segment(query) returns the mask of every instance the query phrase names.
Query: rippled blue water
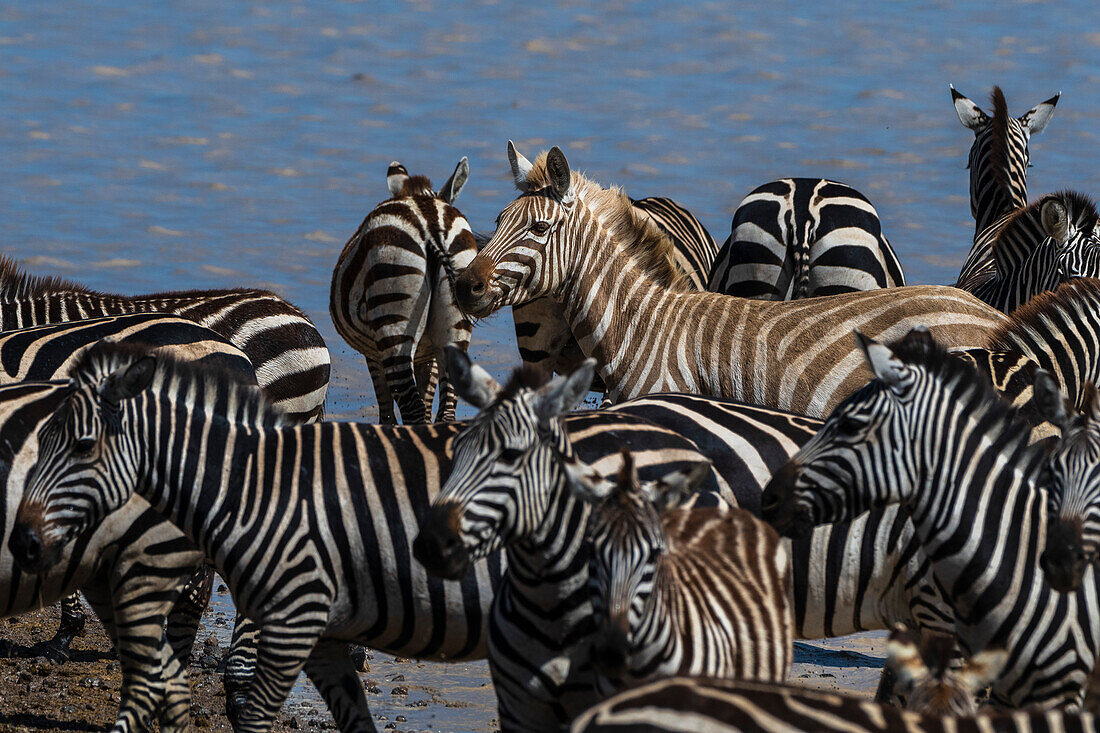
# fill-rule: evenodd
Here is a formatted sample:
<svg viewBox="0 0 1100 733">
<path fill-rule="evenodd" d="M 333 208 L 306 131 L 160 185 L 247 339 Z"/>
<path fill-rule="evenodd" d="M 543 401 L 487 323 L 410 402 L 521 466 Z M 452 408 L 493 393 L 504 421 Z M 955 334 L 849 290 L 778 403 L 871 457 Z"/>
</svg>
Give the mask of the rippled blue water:
<svg viewBox="0 0 1100 733">
<path fill-rule="evenodd" d="M 243 284 L 272 286 L 308 311 L 320 326 L 337 360 L 329 413 L 374 415 L 367 372 L 332 329 L 327 312 L 329 276 L 342 245 L 374 203 L 386 197 L 385 169 L 392 158 L 442 183 L 462 155 L 470 156 L 472 176 L 458 203 L 476 229 L 490 229 L 496 214 L 513 196 L 503 143 L 512 137 L 529 156 L 554 143 L 563 146 L 572 164 L 598 180 L 622 184 L 632 196 L 669 195 L 693 209 L 719 240 L 727 236 L 732 210 L 748 189 L 780 176 L 828 176 L 851 183 L 874 201 L 912 282 L 951 283 L 972 236 L 965 165 L 972 134 L 959 125 L 949 99 L 948 82 L 984 105 L 992 83 L 1003 85 L 1014 115 L 1061 90 L 1064 96 L 1048 129 L 1032 142 L 1031 194 L 1061 188 L 1096 189 L 1100 14 L 1091 0 L 1021 3 L 949 2 L 763 2 L 757 3 L 567 2 L 215 2 L 143 3 L 105 0 L 94 2 L 11 2 L 0 5 L 0 204 L 3 214 L 3 250 L 37 272 L 67 275 L 98 288 L 128 292 Z M 475 332 L 474 352 L 501 375 L 516 359 L 509 316 L 503 313 Z"/>
</svg>

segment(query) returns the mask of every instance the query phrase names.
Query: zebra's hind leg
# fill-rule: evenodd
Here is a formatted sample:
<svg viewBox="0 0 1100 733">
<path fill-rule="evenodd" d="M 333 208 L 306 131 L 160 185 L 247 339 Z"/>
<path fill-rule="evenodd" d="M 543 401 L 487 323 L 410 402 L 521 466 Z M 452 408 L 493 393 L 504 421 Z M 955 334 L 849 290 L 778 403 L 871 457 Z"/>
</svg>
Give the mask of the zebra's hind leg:
<svg viewBox="0 0 1100 733">
<path fill-rule="evenodd" d="M 37 655 L 46 657 L 54 661 L 66 661 L 70 655 L 70 647 L 73 640 L 82 633 L 86 625 L 86 614 L 78 592 L 65 597 L 60 603 L 61 611 L 61 619 L 58 629 L 53 638 L 36 645 L 35 651 Z"/>
<path fill-rule="evenodd" d="M 238 612 L 235 622 L 230 649 L 226 658 L 223 676 L 223 684 L 226 700 L 226 716 L 234 726 L 244 708 L 255 671 L 259 636 L 259 625 Z"/>
<path fill-rule="evenodd" d="M 186 730 L 189 725 L 191 696 L 189 673 L 190 658 L 202 614 L 208 604 L 212 589 L 214 570 L 204 563 L 188 580 L 168 615 L 162 657 L 166 690 L 164 704 L 157 713 L 161 731 L 177 729 Z"/>
<path fill-rule="evenodd" d="M 396 398 L 402 422 L 406 424 L 424 423 L 427 419 L 423 398 L 417 387 L 412 358 L 412 354 L 402 350 L 396 350 L 383 358 L 383 366 L 385 370 L 385 377 L 393 394 Z"/>
<path fill-rule="evenodd" d="M 327 613 L 315 613 L 293 615 L 289 618 L 265 620 L 260 630 L 260 642 L 257 650 L 255 675 L 249 688 L 247 700 L 233 727 L 239 733 L 262 733 L 270 730 L 276 717 L 318 641 L 327 621 Z M 348 669 L 351 664 L 346 652 L 346 645 L 341 644 L 341 651 Z M 324 604 L 327 612 L 330 600 Z"/>
<path fill-rule="evenodd" d="M 394 400 L 380 363 L 367 359 L 367 365 L 375 392 L 380 424 L 395 425 L 397 421 L 394 409 Z"/>
<path fill-rule="evenodd" d="M 306 673 L 324 699 L 340 730 L 345 731 L 375 730 L 362 684 L 348 655 L 346 643 L 323 639 L 314 649 L 305 666 Z"/>
</svg>

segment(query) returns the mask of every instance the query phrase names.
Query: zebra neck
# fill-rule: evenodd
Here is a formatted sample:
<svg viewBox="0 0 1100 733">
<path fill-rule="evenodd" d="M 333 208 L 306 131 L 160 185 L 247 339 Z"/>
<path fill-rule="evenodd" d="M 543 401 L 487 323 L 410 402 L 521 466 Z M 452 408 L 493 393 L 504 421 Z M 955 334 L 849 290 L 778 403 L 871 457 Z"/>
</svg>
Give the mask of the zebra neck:
<svg viewBox="0 0 1100 733">
<path fill-rule="evenodd" d="M 1058 248 L 1053 239 L 1047 238 L 1036 247 L 1017 246 L 1018 243 L 1003 243 L 994 248 L 998 277 L 991 282 L 995 288 L 992 303 L 1005 312 L 1010 312 L 1025 304 L 1034 296 L 1048 290 L 1054 290 L 1063 281 L 1058 268 Z"/>
<path fill-rule="evenodd" d="M 544 612 L 548 620 L 557 619 L 570 628 L 577 620 L 564 612 L 568 611 L 570 603 L 583 599 L 579 606 L 585 615 L 590 613 L 587 588 L 589 575 L 590 544 L 587 537 L 587 526 L 591 512 L 588 504 L 573 497 L 562 479 L 542 526 L 532 537 L 506 545 L 508 573 L 511 592 L 519 598 L 524 607 Z"/>
<path fill-rule="evenodd" d="M 970 193 L 972 214 L 975 220 L 975 238 L 999 218 L 1017 209 L 1027 205 L 1027 191 L 1025 175 L 1013 175 L 1012 165 L 1014 156 L 1012 149 L 1006 150 L 1004 161 L 998 161 L 992 153 L 993 137 L 988 130 L 976 138 L 970 165 Z"/>
</svg>

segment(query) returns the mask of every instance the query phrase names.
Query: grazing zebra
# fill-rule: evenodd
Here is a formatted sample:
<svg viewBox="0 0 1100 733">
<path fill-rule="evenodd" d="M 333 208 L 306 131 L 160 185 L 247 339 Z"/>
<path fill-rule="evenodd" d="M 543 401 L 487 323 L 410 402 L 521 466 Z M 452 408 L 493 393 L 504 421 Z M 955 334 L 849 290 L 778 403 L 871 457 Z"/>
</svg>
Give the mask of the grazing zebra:
<svg viewBox="0 0 1100 733">
<path fill-rule="evenodd" d="M 339 335 L 365 357 L 377 399 L 380 423 L 396 424 L 395 401 L 405 424 L 429 422 L 438 371 L 440 379 L 440 398 L 436 421 L 454 420 L 455 395 L 444 368 L 442 348 L 450 342 L 466 349 L 471 338 L 471 323 L 454 304 L 453 287 L 456 273 L 467 266 L 476 252 L 476 241 L 468 223 L 453 203 L 469 177 L 469 164 L 465 156 L 437 194 L 425 176 L 409 176 L 404 166 L 394 160 L 386 175 L 391 198 L 374 207 L 344 247 L 332 276 L 329 311 Z"/>
<path fill-rule="evenodd" d="M 125 296 L 100 293 L 60 278 L 31 276 L 21 271 L 13 260 L 0 255 L 0 331 L 100 317 L 140 313 L 156 313 L 184 318 L 209 328 L 242 351 L 254 367 L 257 382 L 277 407 L 296 419 L 313 420 L 322 414 L 330 374 L 330 355 L 318 330 L 300 310 L 271 292 L 253 289 L 167 292 L 135 296 Z"/>
<path fill-rule="evenodd" d="M 710 468 L 709 463 L 650 482 L 640 483 L 630 452 L 625 451 L 617 482 L 581 470 L 570 486 L 581 499 L 594 505 L 587 529 L 591 542 L 592 604 L 596 627 L 590 651 L 597 671 L 597 689 L 604 695 L 647 679 L 678 674 L 776 681 L 785 681 L 792 661 L 793 620 L 790 608 L 790 560 L 775 531 L 744 510 L 728 508 L 678 509 Z"/>
<path fill-rule="evenodd" d="M 897 678 L 900 692 L 906 696 L 906 708 L 927 714 L 961 716 L 970 716 L 978 713 L 977 695 L 984 691 L 1000 674 L 1007 660 L 1007 653 L 1001 649 L 983 650 L 956 665 L 951 664 L 954 655 L 955 643 L 953 636 L 927 636 L 919 648 L 904 630 L 896 629 L 889 636 L 887 644 L 887 665 Z"/>
<path fill-rule="evenodd" d="M 1045 542 L 1047 510 L 1043 486 L 1051 469 L 1046 449 L 1028 444 L 1028 430 L 1014 410 L 969 369 L 947 355 L 925 331 L 915 331 L 890 348 L 861 336 L 861 342 L 876 379 L 836 408 L 819 433 L 770 481 L 763 498 L 763 515 L 784 534 L 803 533 L 816 524 L 847 520 L 874 506 L 898 502 L 908 509 L 922 546 L 954 612 L 959 640 L 964 649 L 1005 648 L 1010 660 L 990 691 L 992 702 L 1005 706 L 1079 704 L 1097 657 L 1100 602 L 1096 581 L 1069 595 L 1056 592 L 1037 569 Z M 1065 448 L 1062 440 L 1050 446 L 1055 455 Z"/>
<path fill-rule="evenodd" d="M 995 266 L 993 273 L 976 285 L 964 288 L 995 308 L 1008 313 L 1025 304 L 1033 297 L 1073 278 L 1100 276 L 1100 234 L 1097 230 L 1098 215 L 1094 203 L 1086 196 L 1069 190 L 1044 196 L 1031 204 L 1016 210 L 991 234 L 990 251 Z"/>
<path fill-rule="evenodd" d="M 901 286 L 905 284 L 900 262 L 883 233 L 876 209 L 861 193 L 844 183 L 814 178 L 784 178 L 759 186 L 744 198 L 734 214 L 731 233 L 714 262 L 706 290 L 733 296 L 767 300 L 788 300 Z"/>
<path fill-rule="evenodd" d="M 512 310 L 519 352 L 524 363 L 561 374 L 573 373 L 585 357 L 572 333 L 561 306 L 552 297 L 543 297 L 526 303 L 514 305 Z M 708 273 L 718 250 L 714 240 L 698 220 L 685 208 L 668 198 L 652 197 L 631 201 L 632 207 L 645 213 L 659 231 L 671 239 L 672 247 L 671 254 L 675 265 L 695 290 L 705 291 Z M 594 385 L 592 390 L 603 391 L 602 385 Z M 510 144 L 510 155 L 515 147 Z"/>
<path fill-rule="evenodd" d="M 678 289 L 682 277 L 670 262 L 668 238 L 650 238 L 638 224 L 628 200 L 618 189 L 603 189 L 573 171 L 558 147 L 533 163 L 525 162 L 517 169 L 516 184 L 524 192 L 502 212 L 496 233 L 455 283 L 458 302 L 470 315 L 485 316 L 504 306 L 551 294 L 558 299 L 585 354 L 595 357 L 612 402 L 652 392 L 683 391 L 733 398 L 819 417 L 869 379 L 869 373 L 849 335 L 855 326 L 874 336 L 899 337 L 916 325 L 928 325 L 943 342 L 954 347 L 985 347 L 991 329 L 1005 320 L 1005 315 L 955 288 L 928 286 L 887 289 L 790 302 L 767 302 Z"/>
<path fill-rule="evenodd" d="M 410 658 L 472 659 L 484 653 L 489 602 L 501 576 L 501 563 L 496 557 L 480 563 L 458 583 L 446 583 L 429 577 L 411 559 L 411 538 L 450 467 L 450 442 L 461 426 L 446 425 L 394 427 L 354 424 L 292 425 L 256 391 L 183 364 L 120 353 L 108 343 L 89 349 L 70 373 L 76 387 L 39 432 L 39 452 L 16 520 L 24 539 L 20 559 L 34 569 L 46 563 L 71 536 L 95 525 L 137 491 L 190 537 L 222 573 L 240 610 L 262 628 L 255 675 L 237 722 L 237 730 L 266 730 L 304 665 L 343 730 L 372 725 L 366 701 L 344 645 L 351 640 Z M 702 459 L 687 439 L 642 420 L 597 412 L 567 420 L 583 459 L 606 470 L 623 443 L 635 449 L 648 466 L 662 474 Z"/>
<path fill-rule="evenodd" d="M 1031 136 L 1042 131 L 1053 115 L 1060 93 L 1033 108 L 1019 118 L 1010 117 L 1003 93 L 999 87 L 994 86 L 992 94 L 993 115 L 989 116 L 974 103 L 951 86 L 951 97 L 960 122 L 974 132 L 975 138 L 969 153 L 971 211 L 975 220 L 974 245 L 959 276 L 959 287 L 968 288 L 993 275 L 993 263 L 988 241 L 982 241 L 982 236 L 996 230 L 1006 216 L 1027 204 L 1026 173 L 1030 164 L 1029 141 Z"/>
</svg>

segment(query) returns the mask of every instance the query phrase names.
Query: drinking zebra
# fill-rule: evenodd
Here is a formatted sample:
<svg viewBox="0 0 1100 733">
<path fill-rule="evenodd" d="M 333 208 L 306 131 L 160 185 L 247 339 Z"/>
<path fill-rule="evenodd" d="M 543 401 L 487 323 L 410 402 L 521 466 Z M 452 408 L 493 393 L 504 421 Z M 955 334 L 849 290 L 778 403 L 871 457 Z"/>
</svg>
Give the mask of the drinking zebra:
<svg viewBox="0 0 1100 733">
<path fill-rule="evenodd" d="M 846 520 L 876 506 L 899 502 L 909 510 L 922 546 L 954 612 L 963 650 L 1003 647 L 1010 656 L 1005 669 L 992 687 L 991 700 L 1002 706 L 1080 704 L 1086 682 L 1097 660 L 1099 607 L 1096 581 L 1069 595 L 1056 592 L 1037 569 L 1046 538 L 1047 507 L 1043 489 L 1051 468 L 1045 449 L 1027 444 L 1028 431 L 1018 414 L 969 369 L 947 355 L 926 332 L 915 331 L 891 348 L 862 337 L 861 342 L 876 379 L 836 408 L 819 433 L 770 481 L 763 498 L 764 516 L 784 534 L 807 532 L 815 524 Z M 1064 439 L 1050 447 L 1055 456 L 1066 448 Z"/>
<path fill-rule="evenodd" d="M 640 482 L 630 452 L 623 451 L 623 465 L 616 480 L 605 479 L 584 470 L 570 484 L 581 499 L 594 505 L 587 529 L 591 542 L 592 608 L 596 626 L 590 652 L 597 671 L 596 686 L 603 696 L 646 679 L 677 674 L 775 681 L 785 681 L 791 665 L 793 622 L 790 606 L 790 559 L 773 530 L 744 510 L 728 508 L 679 508 L 710 468 L 709 463 L 650 482 Z"/>
<path fill-rule="evenodd" d="M 990 254 L 994 267 L 991 273 L 978 284 L 964 288 L 995 308 L 1008 313 L 1025 304 L 1033 297 L 1073 278 L 1100 276 L 1100 234 L 1097 230 L 1098 215 L 1094 203 L 1087 197 L 1071 190 L 1044 196 L 1032 203 L 1016 210 L 1003 221 L 999 227 L 988 232 Z"/>
<path fill-rule="evenodd" d="M 687 278 L 683 283 L 696 291 L 706 290 L 707 277 L 718 250 L 714 240 L 698 220 L 685 208 L 668 198 L 652 197 L 631 201 L 632 213 L 639 228 L 659 238 L 663 235 L 671 239 L 671 256 L 675 267 Z M 512 309 L 519 352 L 524 363 L 561 374 L 573 373 L 585 357 L 571 330 L 560 304 L 550 296 L 515 305 Z M 604 391 L 602 384 L 593 384 L 593 391 Z M 514 145 L 509 141 L 509 156 L 514 150 Z M 650 229 L 647 220 L 656 226 L 656 231 Z M 637 216 L 642 211 L 646 216 Z"/>
<path fill-rule="evenodd" d="M 788 300 L 901 286 L 905 284 L 900 262 L 883 233 L 876 209 L 861 193 L 844 183 L 818 178 L 784 178 L 758 186 L 741 201 L 734 215 L 731 236 L 724 242 L 711 270 L 706 290 L 733 296 L 769 300 Z"/>
<path fill-rule="evenodd" d="M 269 291 L 251 289 L 166 292 L 135 296 L 114 295 L 97 292 L 60 278 L 31 276 L 21 271 L 13 260 L 0 255 L 0 331 L 122 314 L 156 313 L 181 317 L 209 328 L 242 351 L 254 367 L 257 382 L 277 407 L 296 419 L 313 420 L 322 414 L 330 374 L 330 355 L 318 330 L 299 309 Z"/>
<path fill-rule="evenodd" d="M 1031 136 L 1042 131 L 1053 115 L 1060 93 L 1034 107 L 1019 118 L 1010 118 L 1003 92 L 995 85 L 991 97 L 993 113 L 990 117 L 974 103 L 952 87 L 951 97 L 960 122 L 974 133 L 975 138 L 969 153 L 971 213 L 975 220 L 974 245 L 960 273 L 957 285 L 968 290 L 993 274 L 994 268 L 988 240 L 982 237 L 998 229 L 1006 216 L 1027 204 L 1026 174 L 1030 163 L 1029 141 Z"/>
<path fill-rule="evenodd" d="M 0 506 L 0 604 L 0 617 L 18 615 L 63 598 L 61 624 L 53 640 L 38 649 L 64 657 L 69 643 L 85 624 L 84 611 L 75 592 L 82 589 L 118 650 L 123 677 L 119 714 L 112 731 L 143 730 L 155 718 L 163 730 L 187 730 L 190 712 L 190 688 L 186 677 L 190 651 L 205 597 L 175 600 L 183 587 L 189 594 L 205 582 L 202 554 L 173 527 L 138 499 L 114 514 L 97 532 L 80 535 L 51 572 L 40 575 L 26 575 L 14 565 L 9 543 L 18 546 L 20 538 L 13 529 L 27 471 L 37 453 L 36 429 L 70 394 L 69 382 L 29 382 L 63 376 L 82 348 L 108 338 L 119 348 L 158 352 L 192 360 L 224 378 L 255 384 L 255 373 L 244 354 L 215 333 L 186 319 L 153 314 L 134 314 L 0 332 L 0 416 L 0 486 L 6 487 Z M 164 644 L 162 628 L 170 612 L 168 646 Z"/>
<path fill-rule="evenodd" d="M 344 647 L 351 640 L 403 656 L 432 659 L 473 659 L 484 653 L 489 604 L 502 573 L 498 559 L 481 562 L 459 582 L 445 583 L 430 577 L 411 560 L 411 538 L 450 467 L 450 442 L 459 427 L 450 425 L 391 427 L 349 423 L 295 425 L 265 402 L 259 392 L 182 364 L 120 353 L 107 343 L 89 349 L 70 373 L 76 387 L 39 432 L 39 459 L 29 477 L 17 520 L 24 537 L 20 560 L 33 569 L 49 561 L 70 536 L 95 525 L 137 491 L 190 537 L 222 573 L 241 612 L 262 627 L 255 676 L 237 721 L 237 730 L 267 729 L 302 667 L 317 686 L 342 730 L 373 725 L 361 686 Z M 585 460 L 607 471 L 623 443 L 638 450 L 640 462 L 659 475 L 702 459 L 691 443 L 674 433 L 628 416 L 595 413 L 566 421 Z"/>
<path fill-rule="evenodd" d="M 470 315 L 485 316 L 504 306 L 551 294 L 558 299 L 585 354 L 597 358 L 600 375 L 613 401 L 659 391 L 686 391 L 733 398 L 819 417 L 870 378 L 850 335 L 855 326 L 874 336 L 899 337 L 915 325 L 928 324 L 939 339 L 953 347 L 985 347 L 991 329 L 1006 319 L 1004 315 L 955 288 L 928 286 L 879 290 L 791 302 L 767 302 L 677 289 L 681 277 L 670 261 L 668 239 L 654 241 L 637 228 L 628 200 L 618 189 L 603 189 L 571 170 L 561 150 L 556 147 L 517 174 L 516 184 L 524 192 L 502 212 L 496 233 L 455 283 L 458 302 Z"/>
<path fill-rule="evenodd" d="M 476 241 L 468 223 L 453 203 L 469 178 L 469 163 L 465 156 L 437 194 L 425 176 L 411 176 L 398 161 L 391 162 L 386 179 L 391 198 L 374 207 L 344 247 L 332 275 L 329 310 L 338 333 L 365 358 L 376 394 L 380 423 L 396 424 L 395 401 L 404 423 L 428 423 L 438 374 L 440 398 L 436 421 L 454 420 L 455 396 L 444 367 L 442 348 L 450 342 L 466 349 L 471 337 L 471 323 L 454 304 L 453 287 L 456 273 L 467 266 L 476 252 Z"/>
</svg>

